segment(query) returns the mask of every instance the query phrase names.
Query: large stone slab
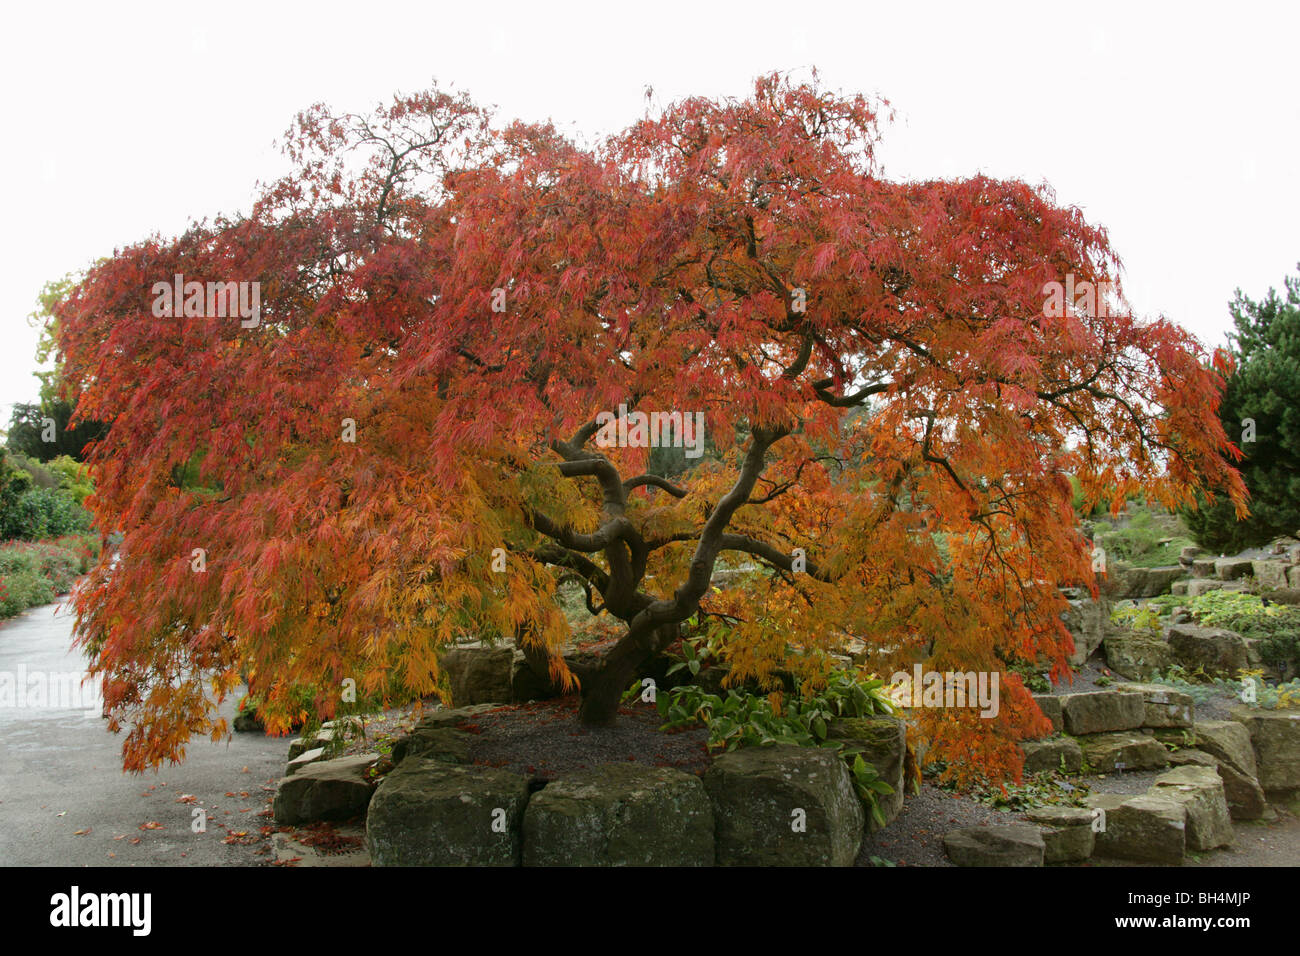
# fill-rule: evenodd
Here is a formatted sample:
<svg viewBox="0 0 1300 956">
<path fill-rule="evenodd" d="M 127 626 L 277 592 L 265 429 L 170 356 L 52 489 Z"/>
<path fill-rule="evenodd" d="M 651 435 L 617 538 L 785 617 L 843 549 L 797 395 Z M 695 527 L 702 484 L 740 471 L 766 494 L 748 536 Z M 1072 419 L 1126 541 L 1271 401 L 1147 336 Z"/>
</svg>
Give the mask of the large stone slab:
<svg viewBox="0 0 1300 956">
<path fill-rule="evenodd" d="M 424 756 L 444 762 L 459 764 L 470 763 L 470 749 L 474 739 L 474 735 L 449 727 L 430 727 L 418 726 L 411 733 L 396 740 L 392 745 L 391 758 L 394 764 L 398 764 L 410 756 Z"/>
<path fill-rule="evenodd" d="M 1227 590 L 1241 590 L 1241 584 L 1234 582 L 1227 582 L 1214 578 L 1205 579 L 1197 578 L 1188 581 L 1187 586 L 1186 597 L 1195 598 L 1212 591 Z"/>
<path fill-rule="evenodd" d="M 446 650 L 439 657 L 439 667 L 446 675 L 454 707 L 488 703 L 504 704 L 511 701 L 514 654 L 514 647 L 457 647 Z"/>
<path fill-rule="evenodd" d="M 1121 562 L 1113 562 L 1103 582 L 1102 592 L 1112 600 L 1152 598 L 1169 592 L 1172 583 L 1187 576 L 1187 569 L 1180 565 L 1150 568 L 1133 567 Z"/>
<path fill-rule="evenodd" d="M 325 759 L 325 748 L 321 747 L 301 753 L 289 761 L 286 767 L 285 776 L 292 776 L 300 770 L 307 766 Z"/>
<path fill-rule="evenodd" d="M 1025 756 L 1024 773 L 1035 773 L 1047 771 L 1069 774 L 1078 774 L 1082 768 L 1083 755 L 1078 742 L 1069 737 L 1055 737 L 1034 741 L 1023 741 L 1019 744 Z"/>
<path fill-rule="evenodd" d="M 712 806 L 700 778 L 674 769 L 621 763 L 580 771 L 551 782 L 529 801 L 523 820 L 523 861 L 525 866 L 712 866 L 714 862 L 714 824 Z"/>
<path fill-rule="evenodd" d="M 440 708 L 424 714 L 415 726 L 415 730 L 440 729 L 454 729 L 465 723 L 473 723 L 475 719 L 485 713 L 500 709 L 501 705 L 494 703 L 483 703 L 474 705 L 456 708 Z"/>
<path fill-rule="evenodd" d="M 1193 727 L 1197 747 L 1224 762 L 1253 777 L 1259 777 L 1256 759 L 1249 729 L 1243 721 L 1231 720 L 1202 720 L 1196 722 Z"/>
<path fill-rule="evenodd" d="M 1222 780 L 1214 768 L 1186 765 L 1169 771 L 1156 777 L 1149 792 L 1153 795 L 1175 800 L 1183 804 L 1187 811 L 1186 828 L 1187 849 L 1206 850 L 1232 844 L 1235 837 Z"/>
<path fill-rule="evenodd" d="M 1265 792 L 1277 791 L 1286 794 L 1300 789 L 1300 710 L 1266 710 L 1254 708 L 1236 707 L 1231 712 L 1231 716 L 1248 730 L 1258 770 L 1257 779 Z"/>
<path fill-rule="evenodd" d="M 1079 739 L 1085 763 L 1092 772 L 1105 773 L 1116 771 L 1132 771 L 1158 769 L 1168 765 L 1168 750 L 1151 735 L 1129 732 L 1116 732 L 1089 736 Z"/>
<path fill-rule="evenodd" d="M 1072 735 L 1082 735 L 1134 729 L 1141 727 L 1146 714 L 1142 694 L 1113 691 L 1089 691 L 1071 694 L 1060 695 L 1066 732 Z"/>
<path fill-rule="evenodd" d="M 1257 586 L 1264 589 L 1282 589 L 1288 587 L 1288 575 L 1292 566 L 1288 561 L 1266 560 L 1254 560 L 1252 564 L 1252 574 Z"/>
<path fill-rule="evenodd" d="M 517 866 L 521 861 L 521 819 L 529 798 L 528 779 L 500 768 L 457 765 L 422 756 L 409 756 L 382 781 L 370 803 L 366 824 L 367 848 L 374 866 Z"/>
<path fill-rule="evenodd" d="M 1167 686 L 1158 684 L 1124 684 L 1118 689 L 1142 694 L 1144 703 L 1144 718 L 1142 726 L 1150 728 L 1172 728 L 1191 727 L 1194 721 L 1194 701 L 1190 695 Z"/>
<path fill-rule="evenodd" d="M 864 761 L 873 766 L 881 780 L 893 788 L 893 794 L 876 794 L 876 800 L 885 822 L 882 826 L 865 808 L 868 832 L 873 832 L 896 819 L 903 807 L 904 795 L 904 776 L 906 757 L 906 725 L 900 718 L 882 715 L 866 718 L 844 718 L 833 721 L 828 729 L 828 737 L 843 741 L 860 749 Z"/>
<path fill-rule="evenodd" d="M 1201 668 L 1209 675 L 1230 678 L 1235 678 L 1240 670 L 1248 668 L 1250 663 L 1247 642 L 1240 635 L 1228 630 L 1185 624 L 1171 626 L 1169 630 L 1169 649 L 1174 660 L 1189 670 Z"/>
<path fill-rule="evenodd" d="M 1029 810 L 1026 815 L 1030 822 L 1038 824 L 1045 846 L 1044 860 L 1045 864 L 1080 862 L 1091 857 L 1095 842 L 1095 835 L 1092 830 L 1092 814 L 1089 810 L 1077 807 L 1047 806 Z"/>
<path fill-rule="evenodd" d="M 377 752 L 315 762 L 280 780 L 273 802 L 273 814 L 278 823 L 289 825 L 331 820 L 345 820 L 364 812 L 374 791 L 374 785 L 366 773 L 379 759 Z"/>
<path fill-rule="evenodd" d="M 1216 577 L 1223 581 L 1231 581 L 1252 574 L 1254 562 L 1251 558 L 1232 557 L 1218 558 L 1214 563 Z"/>
<path fill-rule="evenodd" d="M 1236 721 L 1202 721 L 1195 724 L 1197 751 L 1210 755 L 1224 784 L 1226 797 L 1232 818 L 1243 820 L 1260 819 L 1266 807 L 1266 798 L 1257 778 L 1257 766 L 1248 728 Z"/>
<path fill-rule="evenodd" d="M 956 866 L 969 867 L 1035 867 L 1044 865 L 1046 847 L 1038 826 L 1005 825 L 966 828 L 950 831 L 944 835 L 945 853 Z"/>
<path fill-rule="evenodd" d="M 1151 679 L 1156 673 L 1165 671 L 1171 662 L 1171 656 L 1168 644 L 1158 636 L 1126 630 L 1121 630 L 1107 634 L 1102 645 L 1108 668 L 1127 679 L 1142 681 Z"/>
<path fill-rule="evenodd" d="M 714 810 L 716 862 L 720 865 L 796 866 L 850 866 L 855 861 L 864 831 L 864 812 L 844 760 L 829 749 L 778 745 L 745 748 L 718 756 L 703 779 Z"/>
<path fill-rule="evenodd" d="M 1095 834 L 1094 855 L 1129 860 L 1174 864 L 1181 863 L 1186 847 L 1186 807 L 1181 802 L 1166 797 L 1149 795 L 1131 796 L 1120 794 L 1092 794 L 1084 800 L 1087 808 L 1101 810 L 1104 815 L 1098 820 L 1101 827 Z"/>
</svg>

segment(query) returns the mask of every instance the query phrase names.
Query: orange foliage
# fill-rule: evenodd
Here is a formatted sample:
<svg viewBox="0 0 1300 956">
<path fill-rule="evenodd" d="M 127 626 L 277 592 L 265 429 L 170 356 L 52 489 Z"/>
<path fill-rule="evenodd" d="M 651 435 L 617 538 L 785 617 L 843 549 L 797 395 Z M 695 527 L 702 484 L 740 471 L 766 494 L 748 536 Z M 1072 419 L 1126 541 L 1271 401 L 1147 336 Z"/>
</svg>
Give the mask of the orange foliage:
<svg viewBox="0 0 1300 956">
<path fill-rule="evenodd" d="M 514 635 L 559 678 L 582 684 L 585 720 L 610 718 L 608 699 L 700 609 L 732 620 L 727 654 L 737 678 L 769 678 L 778 666 L 815 687 L 847 633 L 879 649 L 882 674 L 920 659 L 933 669 L 1004 671 L 1014 659 L 1046 658 L 1060 678 L 1070 646 L 1057 585 L 1094 581 L 1070 504 L 1071 473 L 1094 501 L 1143 492 L 1173 506 L 1208 484 L 1244 499 L 1216 413 L 1218 375 L 1192 337 L 1167 320 L 1139 321 L 1123 307 L 1045 315 L 1047 282 L 1116 282 L 1119 265 L 1102 231 L 1037 187 L 986 178 L 896 184 L 877 174 L 875 105 L 769 75 L 746 100 L 685 100 L 590 149 L 565 140 L 552 126 L 496 125 L 467 99 L 431 90 L 358 118 L 315 107 L 299 116 L 286 141 L 296 172 L 264 190 L 246 218 L 197 224 L 182 236 L 132 244 L 98 266 L 58 305 L 59 343 L 81 416 L 113 423 L 92 454 L 98 525 L 126 534 L 117 562 L 101 561 L 77 596 L 80 636 L 105 684 L 114 727 L 131 724 L 123 752 L 132 770 L 179 758 L 191 733 L 221 733 L 211 701 L 255 673 L 269 729 L 282 732 L 296 715 L 292 687 L 321 687 L 317 708 L 331 715 L 343 679 L 372 694 L 429 694 L 437 688 L 437 648 L 464 631 Z M 1019 773 L 1015 740 L 1043 723 L 1020 682 L 1003 675 L 1004 703 L 993 721 L 954 711 L 920 714 L 933 753 L 996 778 Z M 713 453 L 674 482 L 644 476 L 646 448 L 597 448 L 595 415 L 622 405 L 641 410 L 703 412 Z M 570 675 L 555 652 L 569 635 L 553 598 L 559 568 L 584 580 L 623 633 L 599 667 Z M 178 274 L 199 281 L 260 281 L 261 319 L 155 317 L 151 287 Z M 708 579 L 719 554 L 749 559 L 769 570 L 760 587 L 714 591 Z M 493 573 L 494 548 L 506 550 L 507 573 Z"/>
</svg>

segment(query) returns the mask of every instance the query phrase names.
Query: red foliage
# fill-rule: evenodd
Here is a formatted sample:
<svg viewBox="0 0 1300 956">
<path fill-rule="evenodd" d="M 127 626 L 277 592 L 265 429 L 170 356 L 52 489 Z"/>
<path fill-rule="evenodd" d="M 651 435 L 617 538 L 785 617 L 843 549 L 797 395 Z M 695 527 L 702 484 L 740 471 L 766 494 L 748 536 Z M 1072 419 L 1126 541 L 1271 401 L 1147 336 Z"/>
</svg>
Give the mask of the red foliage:
<svg viewBox="0 0 1300 956">
<path fill-rule="evenodd" d="M 584 720 L 602 722 L 648 657 L 680 638 L 680 624 L 701 609 L 732 621 L 725 654 L 737 677 L 769 680 L 779 666 L 815 687 L 848 632 L 883 650 L 882 667 L 923 659 L 934 669 L 1003 671 L 1010 660 L 1046 658 L 1060 676 L 1069 647 L 1057 585 L 1094 581 L 1070 504 L 1070 474 L 1094 501 L 1143 492 L 1175 505 L 1207 485 L 1244 499 L 1215 410 L 1219 373 L 1190 335 L 1169 321 L 1134 318 L 1117 292 L 1109 310 L 1044 309 L 1049 282 L 1115 282 L 1119 266 L 1103 231 L 1026 183 L 985 178 L 897 183 L 880 177 L 874 160 L 878 118 L 872 103 L 769 75 L 742 101 L 685 100 L 588 150 L 546 126 L 494 126 L 467 98 L 428 91 L 359 118 L 316 107 L 300 115 L 286 142 L 295 172 L 264 190 L 246 218 L 197 224 L 177 239 L 148 238 L 103 261 L 57 307 L 59 344 L 81 416 L 114 423 L 92 454 L 99 523 L 126 534 L 118 564 L 102 561 L 78 594 L 80 634 L 106 684 L 114 727 L 127 720 L 126 765 L 135 770 L 181 756 L 190 733 L 225 734 L 210 699 L 256 673 L 269 729 L 288 727 L 295 685 L 319 687 L 318 709 L 332 714 L 341 681 L 406 699 L 436 691 L 437 649 L 463 630 L 513 634 L 556 678 L 581 682 Z M 1013 740 L 1043 723 L 1020 683 L 1004 678 L 1005 700 L 994 721 L 967 711 L 922 714 L 936 753 L 997 776 L 1019 770 Z M 646 474 L 646 448 L 597 448 L 598 413 L 619 408 L 703 413 L 711 452 L 675 483 Z M 556 653 L 569 631 L 553 599 L 558 571 L 579 578 L 622 634 L 599 662 L 570 674 Z M 260 320 L 155 317 L 153 284 L 185 279 L 260 282 Z M 757 562 L 770 572 L 759 588 L 711 590 L 710 573 L 722 552 Z"/>
</svg>

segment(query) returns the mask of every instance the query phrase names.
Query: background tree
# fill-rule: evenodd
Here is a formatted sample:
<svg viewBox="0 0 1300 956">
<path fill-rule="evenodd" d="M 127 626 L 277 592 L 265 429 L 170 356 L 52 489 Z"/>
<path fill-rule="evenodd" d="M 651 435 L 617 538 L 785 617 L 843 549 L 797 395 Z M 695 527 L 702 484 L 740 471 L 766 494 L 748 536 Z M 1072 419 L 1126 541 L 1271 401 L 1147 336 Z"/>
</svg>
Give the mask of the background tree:
<svg viewBox="0 0 1300 956">
<path fill-rule="evenodd" d="M 1239 521 L 1233 503 L 1221 495 L 1211 503 L 1202 498 L 1202 508 L 1184 511 L 1184 519 L 1199 544 L 1220 553 L 1233 553 L 1264 544 L 1279 536 L 1300 534 L 1300 376 L 1300 275 L 1284 278 L 1285 298 L 1271 288 L 1262 300 L 1256 302 L 1237 290 L 1230 308 L 1236 332 L 1228 336 L 1232 365 L 1225 382 L 1220 414 L 1225 433 L 1240 438 L 1239 447 L 1244 456 L 1238 466 L 1250 495 L 1250 517 Z"/>
<path fill-rule="evenodd" d="M 104 435 L 108 427 L 106 423 L 83 420 L 74 426 L 70 424 L 75 414 L 75 398 L 69 398 L 65 393 L 61 368 L 57 365 L 53 370 L 35 373 L 40 382 L 38 403 L 19 403 L 14 405 L 6 437 L 7 446 L 43 463 L 64 455 L 82 461 L 86 445 Z M 36 358 L 39 365 L 56 355 L 55 340 L 57 321 L 50 310 L 76 284 L 72 276 L 46 283 L 39 297 L 39 308 L 29 316 L 29 322 L 42 328 Z"/>
<path fill-rule="evenodd" d="M 535 668 L 581 690 L 583 722 L 613 721 L 620 694 L 695 614 L 724 617 L 733 679 L 773 683 L 780 668 L 806 688 L 821 685 L 848 633 L 869 641 L 882 674 L 919 659 L 936 669 L 1002 672 L 1002 707 L 992 721 L 965 710 L 918 714 L 936 757 L 992 777 L 1020 771 L 1015 741 L 1044 720 L 1007 662 L 1042 657 L 1062 676 L 1070 645 L 1057 584 L 1092 581 L 1088 547 L 1072 520 L 1070 473 L 1091 499 L 1119 503 L 1138 490 L 1177 506 L 1211 482 L 1242 498 L 1214 406 L 1219 382 L 1193 339 L 1175 325 L 1072 304 L 1054 317 L 1043 307 L 1047 282 L 1114 280 L 1117 265 L 1102 231 L 1026 184 L 985 179 L 892 184 L 876 173 L 877 114 L 871 103 L 769 75 L 743 100 L 687 99 L 590 149 L 567 141 L 548 125 L 494 125 L 468 98 L 429 90 L 358 117 L 316 107 L 300 115 L 285 144 L 297 173 L 267 188 L 245 219 L 197 224 L 176 240 L 147 239 L 98 266 L 55 308 L 65 373 L 80 395 L 78 413 L 114 423 L 92 454 L 99 521 L 126 533 L 119 563 L 99 565 L 77 596 L 80 636 L 105 680 L 113 727 L 129 721 L 125 763 L 133 770 L 178 757 L 190 732 L 226 733 L 207 691 L 230 692 L 242 671 L 257 673 L 269 729 L 287 727 L 294 686 L 318 686 L 323 715 L 336 706 L 329 689 L 351 676 L 365 693 L 426 694 L 437 686 L 437 649 L 463 631 L 513 635 Z M 647 448 L 598 446 L 599 414 L 623 404 L 638 411 L 704 412 L 713 453 L 673 481 L 647 468 Z M 194 281 L 260 281 L 261 322 L 153 316 L 151 286 L 179 273 Z M 558 578 L 575 575 L 622 631 L 599 660 L 570 672 L 560 654 L 569 629 L 553 598 Z M 760 584 L 713 591 L 710 576 L 723 553 L 761 564 Z"/>
</svg>

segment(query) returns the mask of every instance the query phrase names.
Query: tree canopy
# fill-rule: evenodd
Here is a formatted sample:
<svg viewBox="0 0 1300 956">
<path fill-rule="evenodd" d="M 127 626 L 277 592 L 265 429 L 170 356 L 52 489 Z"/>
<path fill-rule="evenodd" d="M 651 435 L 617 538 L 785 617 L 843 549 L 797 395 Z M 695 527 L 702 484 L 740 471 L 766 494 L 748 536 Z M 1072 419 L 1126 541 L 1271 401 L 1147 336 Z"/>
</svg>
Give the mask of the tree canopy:
<svg viewBox="0 0 1300 956">
<path fill-rule="evenodd" d="M 881 104 L 770 74 L 745 99 L 685 99 L 592 146 L 574 143 L 548 124 L 499 123 L 464 95 L 429 89 L 356 116 L 317 106 L 300 114 L 285 140 L 294 173 L 264 188 L 247 216 L 197 223 L 181 237 L 140 240 L 97 266 L 56 306 L 58 342 L 81 415 L 113 423 L 92 454 L 98 522 L 125 535 L 118 563 L 102 562 L 78 593 L 79 633 L 105 683 L 113 726 L 132 725 L 123 750 L 129 769 L 180 757 L 190 733 L 225 734 L 208 691 L 229 692 L 245 672 L 258 674 L 270 730 L 286 728 L 293 686 L 317 685 L 325 715 L 348 677 L 368 694 L 430 693 L 438 682 L 437 649 L 463 632 L 513 635 L 536 665 L 581 688 L 583 721 L 612 721 L 619 695 L 695 614 L 723 616 L 733 678 L 772 681 L 778 668 L 815 687 L 848 634 L 874 647 L 880 673 L 920 660 L 937 670 L 1004 672 L 1001 710 L 992 720 L 953 710 L 918 714 L 934 755 L 995 777 L 1020 771 L 1015 740 L 1045 721 L 1009 665 L 1043 658 L 1062 676 L 1070 646 L 1058 584 L 1094 583 L 1089 552 L 1071 510 L 1071 474 L 1091 501 L 1119 502 L 1139 491 L 1176 507 L 1209 485 L 1244 495 L 1216 409 L 1219 377 L 1194 339 L 1169 320 L 1140 321 L 1122 307 L 1118 262 L 1105 233 L 1042 188 L 984 177 L 911 183 L 884 180 L 875 160 Z M 598 415 L 619 409 L 703 416 L 711 453 L 673 480 L 647 468 L 647 447 L 602 447 Z M 152 286 L 177 276 L 202 282 L 259 281 L 261 319 L 157 317 Z M 563 576 L 575 576 L 622 632 L 599 661 L 571 672 L 558 654 L 569 629 L 553 598 Z M 1044 308 L 1050 282 L 1114 290 L 1110 308 Z M 758 585 L 716 589 L 709 582 L 720 555 L 746 558 L 766 570 Z"/>
<path fill-rule="evenodd" d="M 1300 407 L 1296 407 L 1300 389 L 1300 275 L 1285 278 L 1284 296 L 1270 287 L 1267 296 L 1256 302 L 1238 290 L 1230 307 L 1235 332 L 1230 335 L 1231 370 L 1225 382 L 1220 416 L 1225 432 L 1238 438 L 1244 458 L 1238 466 L 1250 495 L 1251 517 L 1239 521 L 1231 501 L 1222 495 L 1183 515 L 1199 544 L 1227 554 L 1269 542 L 1276 537 L 1300 533 Z"/>
</svg>

